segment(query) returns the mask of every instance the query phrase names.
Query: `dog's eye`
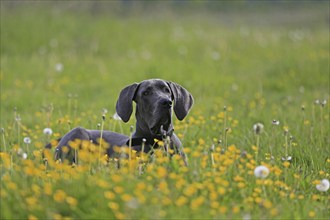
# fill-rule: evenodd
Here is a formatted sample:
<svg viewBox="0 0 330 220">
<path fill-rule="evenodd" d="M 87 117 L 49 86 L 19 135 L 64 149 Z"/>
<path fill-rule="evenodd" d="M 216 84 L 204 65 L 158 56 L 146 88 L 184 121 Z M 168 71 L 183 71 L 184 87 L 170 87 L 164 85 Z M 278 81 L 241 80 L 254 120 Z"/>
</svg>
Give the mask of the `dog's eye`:
<svg viewBox="0 0 330 220">
<path fill-rule="evenodd" d="M 149 91 L 144 91 L 143 94 L 145 96 L 147 96 L 149 93 Z"/>
<path fill-rule="evenodd" d="M 170 93 L 170 89 L 166 87 L 165 86 L 164 90 L 166 93 Z"/>
</svg>

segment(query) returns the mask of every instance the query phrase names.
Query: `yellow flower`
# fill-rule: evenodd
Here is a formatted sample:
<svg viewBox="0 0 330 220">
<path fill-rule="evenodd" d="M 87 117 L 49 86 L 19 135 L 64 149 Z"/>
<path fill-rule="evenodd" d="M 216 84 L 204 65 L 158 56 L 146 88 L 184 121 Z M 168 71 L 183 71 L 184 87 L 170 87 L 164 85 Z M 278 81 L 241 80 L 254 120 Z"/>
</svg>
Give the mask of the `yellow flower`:
<svg viewBox="0 0 330 220">
<path fill-rule="evenodd" d="M 9 189 L 14 191 L 18 188 L 17 187 L 16 183 L 10 181 L 10 182 L 7 183 L 8 190 Z"/>
<path fill-rule="evenodd" d="M 258 197 L 253 200 L 258 204 L 260 204 L 262 202 L 262 198 Z"/>
<path fill-rule="evenodd" d="M 182 178 L 180 178 L 176 181 L 175 186 L 177 189 L 181 189 L 182 187 L 182 186 L 186 185 L 186 180 L 185 179 L 181 177 Z"/>
<path fill-rule="evenodd" d="M 53 196 L 54 200 L 59 203 L 61 203 L 65 200 L 66 196 L 66 193 L 62 190 L 57 190 Z"/>
<path fill-rule="evenodd" d="M 199 145 L 203 145 L 201 146 L 205 145 L 205 140 L 201 138 L 200 137 L 198 141 Z"/>
<path fill-rule="evenodd" d="M 136 186 L 138 190 L 142 191 L 146 188 L 146 184 L 143 182 L 139 182 L 139 184 L 138 182 Z"/>
<path fill-rule="evenodd" d="M 267 209 L 270 209 L 272 206 L 272 202 L 268 201 L 270 200 L 266 200 L 263 202 L 263 206 Z"/>
<path fill-rule="evenodd" d="M 270 212 L 271 216 L 275 216 L 278 215 L 278 211 L 277 208 L 274 208 L 270 210 Z"/>
<path fill-rule="evenodd" d="M 232 209 L 232 211 L 234 214 L 239 213 L 240 209 L 240 207 L 238 206 L 233 206 Z"/>
<path fill-rule="evenodd" d="M 157 170 L 157 174 L 159 178 L 164 178 L 167 174 L 167 169 L 163 167 L 158 167 Z"/>
<path fill-rule="evenodd" d="M 30 214 L 28 217 L 28 220 L 37 220 L 39 219 L 35 216 Z"/>
<path fill-rule="evenodd" d="M 240 188 L 241 189 L 245 187 L 247 185 L 243 182 L 239 182 L 237 185 L 239 189 Z"/>
<path fill-rule="evenodd" d="M 294 199 L 295 198 L 295 194 L 294 193 L 290 193 L 289 197 L 290 199 Z"/>
<path fill-rule="evenodd" d="M 198 209 L 203 203 L 205 199 L 203 198 L 205 197 L 200 196 L 198 197 L 197 198 L 192 200 L 190 206 L 191 209 L 194 210 Z"/>
<path fill-rule="evenodd" d="M 114 193 L 110 191 L 108 191 L 104 192 L 105 199 L 106 198 L 111 200 L 115 198 L 115 194 Z"/>
<path fill-rule="evenodd" d="M 226 189 L 224 187 L 220 187 L 218 188 L 218 192 L 220 195 L 224 195 L 226 193 Z"/>
<path fill-rule="evenodd" d="M 74 198 L 69 196 L 69 197 L 66 198 L 66 202 L 72 207 L 73 207 L 77 206 L 77 202 L 78 204 L 77 199 Z"/>
<path fill-rule="evenodd" d="M 167 182 L 163 181 L 161 181 L 159 185 L 159 189 L 162 193 L 167 194 L 170 192 L 168 188 Z"/>
<path fill-rule="evenodd" d="M 252 146 L 252 150 L 256 152 L 257 150 L 258 152 L 258 147 L 254 146 Z"/>
<path fill-rule="evenodd" d="M 52 185 L 49 183 L 45 183 L 44 188 L 44 194 L 47 195 L 51 195 L 52 193 Z"/>
<path fill-rule="evenodd" d="M 319 200 L 320 198 L 320 196 L 316 194 L 313 194 L 312 196 L 312 200 L 315 201 Z"/>
<path fill-rule="evenodd" d="M 108 205 L 108 207 L 115 211 L 119 210 L 119 206 L 118 203 L 113 202 L 109 202 Z"/>
<path fill-rule="evenodd" d="M 128 194 L 123 194 L 121 197 L 121 198 L 124 202 L 128 202 L 128 201 L 132 200 L 132 196 Z"/>
<path fill-rule="evenodd" d="M 187 199 L 186 197 L 182 196 L 181 196 L 176 200 L 175 204 L 180 207 L 186 204 L 188 200 Z"/>
<path fill-rule="evenodd" d="M 183 192 L 187 197 L 188 195 L 188 197 L 193 195 L 197 190 L 193 185 L 188 185 L 190 186 L 187 186 Z"/>
<path fill-rule="evenodd" d="M 160 147 L 164 147 L 164 142 L 157 139 L 154 139 L 155 143 L 157 143 Z"/>
<path fill-rule="evenodd" d="M 109 185 L 109 183 L 103 180 L 99 179 L 97 182 L 97 185 L 102 188 L 107 188 Z"/>
<path fill-rule="evenodd" d="M 120 194 L 124 192 L 124 188 L 120 186 L 116 186 L 115 185 L 114 190 L 117 194 Z"/>
<path fill-rule="evenodd" d="M 284 168 L 285 166 L 287 169 L 290 165 L 290 162 L 286 161 L 283 163 Z"/>
<path fill-rule="evenodd" d="M 116 219 L 126 219 L 125 215 L 123 213 L 119 212 L 115 212 L 115 215 Z"/>
<path fill-rule="evenodd" d="M 29 206 L 29 207 L 33 208 L 37 203 L 37 201 L 38 201 L 36 197 L 30 196 L 32 197 L 28 197 L 26 198 L 26 202 Z"/>
<path fill-rule="evenodd" d="M 172 202 L 172 200 L 168 197 L 164 197 L 162 200 L 162 204 L 166 206 L 171 204 Z"/>
<path fill-rule="evenodd" d="M 34 184 L 31 186 L 31 187 L 33 191 L 36 195 L 39 195 L 40 193 L 40 187 L 38 185 Z"/>
<path fill-rule="evenodd" d="M 227 212 L 228 208 L 224 206 L 220 206 L 219 209 L 219 211 L 221 214 L 225 214 Z"/>
<path fill-rule="evenodd" d="M 308 216 L 312 218 L 316 216 L 316 215 L 315 211 L 310 211 L 308 214 Z"/>
<path fill-rule="evenodd" d="M 259 193 L 259 195 L 262 191 L 262 189 L 258 188 L 254 188 L 254 192 Z"/>
</svg>

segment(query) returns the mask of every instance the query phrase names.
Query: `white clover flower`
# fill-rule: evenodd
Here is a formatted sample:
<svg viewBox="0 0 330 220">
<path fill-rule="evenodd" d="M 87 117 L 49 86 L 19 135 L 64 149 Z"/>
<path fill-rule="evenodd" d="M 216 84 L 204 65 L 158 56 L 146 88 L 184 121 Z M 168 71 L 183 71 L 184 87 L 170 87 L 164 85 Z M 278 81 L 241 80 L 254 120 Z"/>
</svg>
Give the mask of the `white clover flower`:
<svg viewBox="0 0 330 220">
<path fill-rule="evenodd" d="M 316 185 L 316 188 L 318 191 L 325 192 L 329 190 L 330 184 L 328 179 L 323 179 L 320 184 Z"/>
<path fill-rule="evenodd" d="M 51 128 L 45 128 L 43 131 L 44 134 L 47 135 L 52 135 L 53 132 Z"/>
<path fill-rule="evenodd" d="M 24 143 L 29 144 L 31 143 L 31 139 L 28 137 L 26 137 L 23 139 Z"/>
<path fill-rule="evenodd" d="M 263 165 L 256 167 L 254 171 L 254 173 L 255 177 L 264 179 L 265 178 L 269 175 L 269 169 L 265 166 L 261 166 Z"/>
<path fill-rule="evenodd" d="M 254 133 L 258 135 L 258 134 L 262 133 L 263 129 L 264 129 L 264 125 L 260 123 L 257 123 L 253 125 L 253 127 Z"/>
</svg>

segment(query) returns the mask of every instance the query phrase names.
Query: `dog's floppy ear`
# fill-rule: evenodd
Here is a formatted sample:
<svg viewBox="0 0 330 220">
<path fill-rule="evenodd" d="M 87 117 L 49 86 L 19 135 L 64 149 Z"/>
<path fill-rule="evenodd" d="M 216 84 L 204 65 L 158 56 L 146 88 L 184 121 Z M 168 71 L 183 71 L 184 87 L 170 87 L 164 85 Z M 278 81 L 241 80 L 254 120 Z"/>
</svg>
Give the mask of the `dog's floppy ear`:
<svg viewBox="0 0 330 220">
<path fill-rule="evenodd" d="M 179 85 L 175 83 L 171 82 L 167 82 L 171 90 L 174 102 L 174 111 L 176 116 L 179 120 L 183 120 L 185 118 L 193 104 L 194 101 L 192 96 L 186 89 Z"/>
<path fill-rule="evenodd" d="M 135 83 L 126 87 L 121 91 L 118 99 L 116 105 L 116 111 L 117 113 L 121 118 L 124 122 L 128 122 L 133 111 L 133 105 L 132 103 L 137 89 L 139 84 L 137 83 Z"/>
</svg>

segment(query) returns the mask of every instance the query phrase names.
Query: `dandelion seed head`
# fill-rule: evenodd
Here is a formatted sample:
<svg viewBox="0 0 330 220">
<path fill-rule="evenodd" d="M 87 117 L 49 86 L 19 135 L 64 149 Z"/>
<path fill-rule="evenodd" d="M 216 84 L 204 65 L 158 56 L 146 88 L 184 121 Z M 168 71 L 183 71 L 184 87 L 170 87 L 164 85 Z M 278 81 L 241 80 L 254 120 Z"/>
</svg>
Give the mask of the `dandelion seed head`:
<svg viewBox="0 0 330 220">
<path fill-rule="evenodd" d="M 274 119 L 272 122 L 273 125 L 279 125 L 280 123 L 280 121 Z"/>
<path fill-rule="evenodd" d="M 253 127 L 254 133 L 258 135 L 261 134 L 264 128 L 264 125 L 260 123 L 257 123 L 253 125 Z"/>
<path fill-rule="evenodd" d="M 326 99 L 325 101 L 324 99 L 321 103 L 321 106 L 324 107 L 327 103 Z"/>
<path fill-rule="evenodd" d="M 108 112 L 109 111 L 105 108 L 103 108 L 102 111 L 102 115 L 106 115 Z"/>
<path fill-rule="evenodd" d="M 55 66 L 56 73 L 57 72 L 59 73 L 63 71 L 64 67 L 65 66 L 61 63 L 57 63 Z"/>
<path fill-rule="evenodd" d="M 24 160 L 27 159 L 27 155 L 28 157 L 27 153 L 23 153 L 22 156 L 22 157 Z"/>
<path fill-rule="evenodd" d="M 24 143 L 29 144 L 31 143 L 31 139 L 29 137 L 25 137 L 23 140 Z"/>
<path fill-rule="evenodd" d="M 269 170 L 266 166 L 260 165 L 262 166 L 257 166 L 254 171 L 254 173 L 255 177 L 263 179 L 267 177 L 269 174 Z"/>
<path fill-rule="evenodd" d="M 15 119 L 17 122 L 21 121 L 21 118 L 19 114 L 17 115 L 16 115 Z"/>
<path fill-rule="evenodd" d="M 47 135 L 52 135 L 53 132 L 51 128 L 45 128 L 43 131 L 44 134 Z"/>
<path fill-rule="evenodd" d="M 321 192 L 325 192 L 329 190 L 330 184 L 330 183 L 328 179 L 324 179 L 322 180 L 321 180 L 320 184 L 316 185 L 316 189 Z"/>
</svg>

